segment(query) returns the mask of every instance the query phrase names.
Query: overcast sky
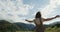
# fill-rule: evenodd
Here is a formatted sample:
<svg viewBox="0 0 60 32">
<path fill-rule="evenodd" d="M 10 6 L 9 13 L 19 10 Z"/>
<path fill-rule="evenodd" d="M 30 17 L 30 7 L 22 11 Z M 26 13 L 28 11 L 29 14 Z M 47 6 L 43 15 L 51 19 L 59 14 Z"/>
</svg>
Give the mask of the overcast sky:
<svg viewBox="0 0 60 32">
<path fill-rule="evenodd" d="M 28 19 L 30 19 L 28 20 L 34 19 L 36 13 L 39 11 L 41 12 L 43 18 L 49 18 L 53 17 L 57 15 L 60 15 L 60 0 L 0 0 L 0 20 L 3 19 L 7 20 L 11 22 L 27 22 L 23 20 Z M 60 21 L 60 18 L 58 18 L 51 21 L 47 22 L 43 22 L 46 24 L 48 24 L 56 21 Z"/>
</svg>

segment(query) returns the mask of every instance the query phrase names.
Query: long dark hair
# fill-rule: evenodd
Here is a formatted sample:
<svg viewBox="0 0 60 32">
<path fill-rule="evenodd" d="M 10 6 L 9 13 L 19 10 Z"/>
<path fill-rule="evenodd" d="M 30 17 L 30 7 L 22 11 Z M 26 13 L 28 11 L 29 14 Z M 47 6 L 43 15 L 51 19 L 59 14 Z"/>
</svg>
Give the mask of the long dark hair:
<svg viewBox="0 0 60 32">
<path fill-rule="evenodd" d="M 41 18 L 41 13 L 39 12 L 37 12 L 35 18 Z"/>
</svg>

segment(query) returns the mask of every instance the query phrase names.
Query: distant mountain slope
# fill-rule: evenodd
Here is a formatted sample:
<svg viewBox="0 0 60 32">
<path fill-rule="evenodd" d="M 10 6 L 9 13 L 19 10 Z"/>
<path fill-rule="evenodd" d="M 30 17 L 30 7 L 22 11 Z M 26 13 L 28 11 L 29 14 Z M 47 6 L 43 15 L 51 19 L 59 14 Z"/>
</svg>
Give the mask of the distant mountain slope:
<svg viewBox="0 0 60 32">
<path fill-rule="evenodd" d="M 12 31 L 19 30 L 16 25 L 8 22 L 9 21 L 4 20 L 0 20 L 0 31 Z"/>
<path fill-rule="evenodd" d="M 15 31 L 20 30 L 33 30 L 35 26 L 31 24 L 19 23 L 11 23 L 5 20 L 0 20 L 0 31 L 9 31 L 13 30 L 11 31 L 17 30 Z"/>
<path fill-rule="evenodd" d="M 45 27 L 53 27 L 57 26 L 55 27 L 60 27 L 60 21 L 55 21 L 57 22 L 54 22 L 48 25 L 44 24 Z"/>
<path fill-rule="evenodd" d="M 15 24 L 21 28 L 21 29 L 28 30 L 32 30 L 37 26 L 32 25 L 34 24 L 30 24 L 20 23 L 13 23 Z M 55 22 L 48 25 L 44 24 L 45 28 L 52 27 L 56 27 L 54 26 L 59 27 L 60 27 L 60 22 L 58 21 Z"/>
<path fill-rule="evenodd" d="M 19 22 L 17 23 L 11 23 L 5 20 L 0 20 L 0 31 L 16 31 L 20 30 L 18 31 L 23 30 L 34 30 L 35 26 L 31 24 L 27 24 Z M 43 25 L 47 28 L 48 27 L 56 27 L 54 26 L 59 27 L 60 27 L 60 22 L 55 22 L 49 25 Z"/>
<path fill-rule="evenodd" d="M 21 29 L 26 30 L 33 30 L 35 26 L 33 24 L 29 24 L 21 23 L 13 23 L 15 24 L 21 28 Z"/>
<path fill-rule="evenodd" d="M 50 26 L 52 26 L 55 27 L 53 26 L 60 27 L 60 21 L 56 21 L 56 22 L 50 24 Z"/>
</svg>

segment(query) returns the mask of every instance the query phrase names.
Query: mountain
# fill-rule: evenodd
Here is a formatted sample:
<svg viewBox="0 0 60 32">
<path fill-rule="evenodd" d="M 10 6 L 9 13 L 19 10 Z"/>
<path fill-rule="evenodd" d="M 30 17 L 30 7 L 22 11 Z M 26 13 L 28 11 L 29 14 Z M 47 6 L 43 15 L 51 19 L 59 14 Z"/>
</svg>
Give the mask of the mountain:
<svg viewBox="0 0 60 32">
<path fill-rule="evenodd" d="M 32 24 L 21 23 L 17 22 L 19 23 L 13 23 L 15 24 L 23 30 L 34 30 L 35 27 L 37 27 Z M 60 27 L 60 22 L 58 21 L 55 22 L 48 25 L 44 24 L 45 29 L 46 28 L 51 27 L 56 27 L 54 26 L 59 27 Z"/>
<path fill-rule="evenodd" d="M 53 26 L 60 27 L 60 21 L 56 21 L 56 22 L 50 24 L 50 26 L 52 26 L 55 27 Z"/>
<path fill-rule="evenodd" d="M 7 31 L 12 31 L 19 30 L 17 26 L 17 25 L 11 23 L 5 20 L 0 20 L 0 31 L 6 32 Z"/>
<path fill-rule="evenodd" d="M 26 30 L 33 30 L 35 26 L 33 24 L 29 24 L 21 23 L 13 23 L 15 24 L 21 28 L 21 29 Z"/>
<path fill-rule="evenodd" d="M 11 23 L 8 21 L 4 20 L 0 20 L 0 31 L 13 31 L 17 30 L 15 31 L 20 30 L 33 30 L 35 26 L 31 24 L 19 23 L 21 22 L 17 23 Z"/>
<path fill-rule="evenodd" d="M 60 21 L 55 21 L 57 22 L 54 22 L 48 25 L 43 25 L 46 27 L 53 27 L 51 28 L 56 27 L 60 27 Z"/>
<path fill-rule="evenodd" d="M 5 20 L 0 20 L 0 31 L 4 31 L 2 32 L 9 31 L 15 31 L 13 32 L 20 30 L 18 31 L 22 30 L 26 30 L 24 31 L 29 30 L 34 30 L 35 27 L 37 27 L 32 24 L 20 23 L 22 22 L 15 23 L 11 23 Z M 52 27 L 52 28 L 56 26 L 56 27 L 60 27 L 60 22 L 58 21 L 53 23 L 52 23 L 48 25 L 43 25 L 47 28 L 48 27 Z"/>
</svg>

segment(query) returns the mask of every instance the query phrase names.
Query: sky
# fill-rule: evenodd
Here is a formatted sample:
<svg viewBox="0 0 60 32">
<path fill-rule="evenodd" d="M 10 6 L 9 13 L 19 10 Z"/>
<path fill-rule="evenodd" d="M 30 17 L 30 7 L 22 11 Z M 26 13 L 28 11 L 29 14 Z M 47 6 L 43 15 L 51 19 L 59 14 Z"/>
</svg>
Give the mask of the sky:
<svg viewBox="0 0 60 32">
<path fill-rule="evenodd" d="M 3 19 L 8 21 L 12 23 L 17 22 L 22 22 L 27 23 L 29 22 L 25 21 L 25 19 L 32 20 L 34 19 L 36 13 L 39 11 L 41 12 L 43 18 L 49 18 L 53 17 L 57 15 L 60 15 L 60 10 L 59 12 L 60 8 L 60 0 L 0 0 L 0 20 L 2 20 Z M 48 24 L 52 23 L 56 21 L 60 21 L 60 18 L 59 18 L 46 22 L 44 22 L 44 24 Z"/>
</svg>

